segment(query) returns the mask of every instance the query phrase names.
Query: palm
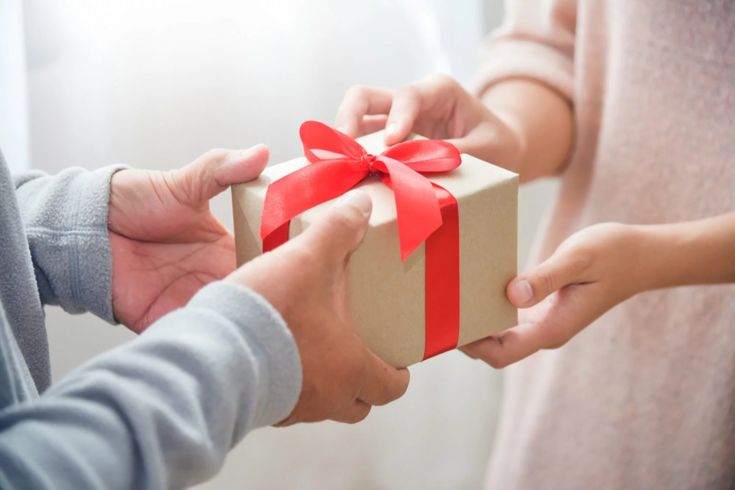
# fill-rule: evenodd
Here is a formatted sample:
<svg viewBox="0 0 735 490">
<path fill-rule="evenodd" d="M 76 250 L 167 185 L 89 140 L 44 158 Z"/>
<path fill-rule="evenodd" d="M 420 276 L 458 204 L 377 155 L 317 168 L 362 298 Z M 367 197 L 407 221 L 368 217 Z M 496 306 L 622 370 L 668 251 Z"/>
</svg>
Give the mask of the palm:
<svg viewBox="0 0 735 490">
<path fill-rule="evenodd" d="M 135 332 L 140 332 L 161 316 L 184 305 L 203 285 L 222 278 L 235 269 L 234 238 L 209 210 L 208 201 L 230 184 L 251 179 L 260 172 L 267 158 L 267 152 L 263 151 L 255 155 L 244 155 L 241 166 L 228 166 L 223 173 L 217 169 L 227 162 L 221 153 L 211 152 L 181 170 L 170 172 L 127 170 L 116 175 L 113 180 L 110 204 L 110 241 L 113 257 L 112 301 L 116 318 Z"/>
<path fill-rule="evenodd" d="M 212 281 L 223 278 L 235 268 L 234 240 L 230 234 L 224 234 L 218 239 L 208 242 L 180 243 L 151 243 L 132 240 L 118 234 L 110 233 L 111 247 L 117 250 L 118 259 L 113 264 L 113 303 L 118 316 L 118 320 L 136 332 L 140 332 L 161 316 L 183 305 L 202 287 Z"/>
</svg>

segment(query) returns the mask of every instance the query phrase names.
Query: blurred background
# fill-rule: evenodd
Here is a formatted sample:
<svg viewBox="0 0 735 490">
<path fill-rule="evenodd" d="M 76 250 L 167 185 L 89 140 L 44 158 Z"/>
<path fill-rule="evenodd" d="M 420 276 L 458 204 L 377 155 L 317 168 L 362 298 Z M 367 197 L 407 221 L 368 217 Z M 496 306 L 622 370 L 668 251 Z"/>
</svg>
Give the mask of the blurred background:
<svg viewBox="0 0 735 490">
<path fill-rule="evenodd" d="M 480 39 L 502 20 L 502 2 L 477 0 L 259 0 L 167 1 L 117 0 L 0 0 L 0 144 L 13 170 L 33 167 L 53 172 L 72 165 L 90 168 L 121 162 L 140 167 L 163 169 L 181 166 L 212 147 L 244 148 L 262 141 L 270 146 L 273 163 L 299 155 L 298 125 L 307 118 L 331 122 L 345 89 L 356 83 L 396 87 L 435 72 L 445 72 L 469 84 L 477 67 Z M 412 383 L 405 397 L 390 406 L 374 410 L 364 423 L 352 426 L 327 423 L 284 429 L 267 428 L 254 432 L 232 452 L 222 472 L 202 489 L 248 488 L 261 489 L 479 489 L 492 443 L 501 386 L 499 373 L 455 351 L 412 368 Z M 90 316 L 70 316 L 55 308 L 47 309 L 54 377 L 58 378 L 95 354 L 134 337 L 121 326 L 110 326 Z M 552 182 L 543 182 L 524 187 L 520 197 L 520 267 L 525 263 L 539 221 L 556 188 Z M 232 226 L 228 192 L 211 204 L 224 223 Z"/>
</svg>

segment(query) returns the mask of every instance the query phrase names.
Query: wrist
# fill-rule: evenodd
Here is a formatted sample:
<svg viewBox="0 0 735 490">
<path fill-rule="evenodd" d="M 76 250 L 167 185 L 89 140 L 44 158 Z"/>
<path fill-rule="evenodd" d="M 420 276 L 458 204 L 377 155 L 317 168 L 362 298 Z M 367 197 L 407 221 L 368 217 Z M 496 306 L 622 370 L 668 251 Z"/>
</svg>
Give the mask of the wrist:
<svg viewBox="0 0 735 490">
<path fill-rule="evenodd" d="M 111 175 L 108 206 L 108 230 L 115 232 L 119 232 L 119 226 L 121 219 L 121 208 L 120 203 L 124 198 L 126 183 L 130 176 L 132 168 L 120 168 Z"/>
<path fill-rule="evenodd" d="M 641 264 L 646 276 L 645 285 L 645 290 L 657 289 L 680 286 L 697 282 L 695 278 L 696 272 L 696 238 L 684 222 L 674 224 L 644 225 L 636 226 L 644 248 L 646 250 L 645 259 Z"/>
<path fill-rule="evenodd" d="M 735 212 L 694 221 L 649 226 L 651 234 L 658 250 L 656 256 L 657 272 L 654 286 L 658 288 L 700 284 L 711 284 L 735 282 L 735 263 L 732 252 L 735 247 Z"/>
<path fill-rule="evenodd" d="M 630 225 L 631 233 L 639 251 L 631 268 L 636 277 L 636 293 L 666 287 L 667 279 L 672 273 L 670 266 L 672 249 L 668 233 L 656 225 Z"/>
</svg>

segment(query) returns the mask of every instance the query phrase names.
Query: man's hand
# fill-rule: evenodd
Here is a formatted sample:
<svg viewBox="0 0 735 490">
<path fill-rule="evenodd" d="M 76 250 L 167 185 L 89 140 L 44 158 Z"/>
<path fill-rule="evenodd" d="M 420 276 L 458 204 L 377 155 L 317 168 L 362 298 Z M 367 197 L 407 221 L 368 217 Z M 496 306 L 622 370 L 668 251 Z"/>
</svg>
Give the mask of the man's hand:
<svg viewBox="0 0 735 490">
<path fill-rule="evenodd" d="M 381 360 L 365 347 L 350 324 L 346 288 L 346 266 L 350 254 L 360 243 L 366 231 L 371 208 L 370 198 L 363 191 L 353 191 L 347 194 L 323 216 L 322 220 L 311 226 L 303 233 L 276 249 L 247 263 L 228 276 L 226 280 L 247 286 L 264 296 L 281 314 L 295 337 L 300 354 L 303 371 L 303 386 L 297 405 L 289 417 L 278 425 L 285 425 L 329 419 L 353 423 L 365 418 L 373 405 L 382 405 L 400 397 L 408 387 L 409 375 L 407 369 L 395 369 Z"/>
<path fill-rule="evenodd" d="M 497 369 L 518 361 L 541 349 L 558 348 L 612 307 L 639 292 L 658 286 L 654 265 L 658 261 L 653 257 L 665 248 L 656 245 L 660 240 L 656 233 L 644 227 L 611 223 L 605 223 L 589 227 L 569 237 L 549 259 L 511 281 L 507 288 L 507 297 L 517 308 L 527 308 L 519 311 L 519 325 L 487 338 L 465 346 L 462 350 L 472 357 L 481 359 Z"/>
<path fill-rule="evenodd" d="M 233 184 L 247 181 L 257 177 L 268 162 L 268 150 L 262 144 L 246 150 L 211 150 L 183 168 L 170 171 L 156 171 L 128 169 L 116 173 L 112 178 L 109 212 L 110 241 L 113 261 L 112 290 L 113 310 L 116 318 L 135 332 L 140 332 L 161 316 L 183 305 L 205 284 L 224 277 L 235 269 L 234 238 L 209 210 L 209 200 Z"/>
<path fill-rule="evenodd" d="M 488 109 L 481 100 L 467 92 L 457 81 L 445 75 L 435 75 L 403 87 L 396 91 L 380 88 L 356 86 L 348 90 L 338 111 L 335 124 L 346 133 L 354 137 L 376 131 L 385 127 L 385 144 L 389 146 L 398 143 L 414 132 L 429 138 L 447 139 L 461 151 L 486 161 L 497 162 L 514 169 L 521 155 L 522 143 L 519 135 L 507 124 Z"/>
</svg>

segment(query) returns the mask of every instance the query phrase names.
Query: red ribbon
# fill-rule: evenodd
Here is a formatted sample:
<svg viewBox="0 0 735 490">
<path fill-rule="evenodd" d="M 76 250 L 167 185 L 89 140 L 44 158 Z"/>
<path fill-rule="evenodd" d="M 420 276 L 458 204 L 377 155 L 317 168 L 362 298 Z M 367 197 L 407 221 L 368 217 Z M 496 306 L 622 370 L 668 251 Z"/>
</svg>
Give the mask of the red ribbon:
<svg viewBox="0 0 735 490">
<path fill-rule="evenodd" d="M 352 138 L 320 122 L 308 121 L 301 125 L 300 133 L 305 155 L 311 164 L 270 184 L 265 197 L 260 231 L 264 252 L 275 248 L 288 240 L 288 231 L 290 220 L 304 211 L 343 194 L 370 175 L 375 174 L 394 191 L 397 216 L 401 260 L 405 260 L 420 244 L 426 242 L 425 298 L 426 334 L 424 359 L 457 347 L 459 332 L 459 226 L 457 200 L 445 189 L 421 175 L 451 171 L 462 163 L 459 151 L 448 142 L 436 140 L 419 140 L 400 143 L 377 155 L 371 155 Z"/>
</svg>

